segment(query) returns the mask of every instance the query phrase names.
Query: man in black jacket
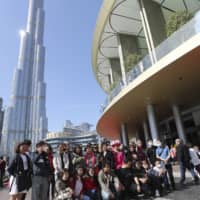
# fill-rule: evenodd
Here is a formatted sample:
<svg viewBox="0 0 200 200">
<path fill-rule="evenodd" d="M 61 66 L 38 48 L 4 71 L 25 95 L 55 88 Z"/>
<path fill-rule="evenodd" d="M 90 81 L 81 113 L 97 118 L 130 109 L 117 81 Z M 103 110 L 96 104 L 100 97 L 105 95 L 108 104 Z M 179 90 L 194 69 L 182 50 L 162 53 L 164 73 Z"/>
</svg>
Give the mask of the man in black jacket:
<svg viewBox="0 0 200 200">
<path fill-rule="evenodd" d="M 111 170 L 112 169 L 116 168 L 115 167 L 115 163 L 113 153 L 109 150 L 108 149 L 108 145 L 106 143 L 102 143 L 102 152 L 101 152 L 99 157 L 100 157 L 99 167 L 100 169 L 102 168 L 102 164 L 107 162 L 110 163 Z"/>
<path fill-rule="evenodd" d="M 132 169 L 132 158 L 128 155 L 124 157 L 124 159 L 122 167 L 119 171 L 119 173 L 118 177 L 121 183 L 124 187 L 124 191 L 123 189 L 122 194 L 123 199 L 132 199 L 136 197 L 137 193 L 137 186 L 134 180 L 134 177 Z"/>
<path fill-rule="evenodd" d="M 180 184 L 183 185 L 185 180 L 185 173 L 187 168 L 190 172 L 194 180 L 194 181 L 196 185 L 199 181 L 199 179 L 197 175 L 195 174 L 194 169 L 194 168 L 191 163 L 190 160 L 189 148 L 184 144 L 183 143 L 181 139 L 176 139 L 176 149 L 177 161 L 179 162 L 180 168 L 180 173 L 181 177 Z"/>
<path fill-rule="evenodd" d="M 47 154 L 43 150 L 45 143 L 42 141 L 36 144 L 36 151 L 37 152 L 33 153 L 32 159 L 33 165 L 33 174 L 32 193 L 32 200 L 47 200 L 48 198 L 49 179 L 51 174 L 51 169 Z"/>
<path fill-rule="evenodd" d="M 148 161 L 152 167 L 153 166 L 154 166 L 157 159 L 156 156 L 156 148 L 158 147 L 153 146 L 153 141 L 151 140 L 149 140 L 148 143 L 147 151 L 146 152 Z"/>
</svg>

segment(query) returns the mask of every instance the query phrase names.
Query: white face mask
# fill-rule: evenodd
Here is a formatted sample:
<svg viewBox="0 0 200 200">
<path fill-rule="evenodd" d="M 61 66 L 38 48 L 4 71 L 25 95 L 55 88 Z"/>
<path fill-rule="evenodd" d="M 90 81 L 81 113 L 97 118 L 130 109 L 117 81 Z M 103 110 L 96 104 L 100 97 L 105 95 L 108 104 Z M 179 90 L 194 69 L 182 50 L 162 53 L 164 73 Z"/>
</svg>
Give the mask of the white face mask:
<svg viewBox="0 0 200 200">
<path fill-rule="evenodd" d="M 152 141 L 151 143 L 150 141 L 148 144 L 149 147 L 152 147 L 153 145 Z"/>
<path fill-rule="evenodd" d="M 161 143 L 157 143 L 157 146 L 160 147 L 161 147 Z"/>
<path fill-rule="evenodd" d="M 94 176 L 94 172 L 89 172 L 89 175 L 93 177 Z"/>
</svg>

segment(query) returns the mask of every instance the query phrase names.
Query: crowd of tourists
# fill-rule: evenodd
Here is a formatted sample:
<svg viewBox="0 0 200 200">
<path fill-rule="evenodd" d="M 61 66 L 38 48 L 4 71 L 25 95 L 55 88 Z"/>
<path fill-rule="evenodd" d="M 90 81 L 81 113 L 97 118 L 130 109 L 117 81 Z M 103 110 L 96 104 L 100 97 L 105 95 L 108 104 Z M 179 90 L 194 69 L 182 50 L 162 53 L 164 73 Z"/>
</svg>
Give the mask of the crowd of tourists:
<svg viewBox="0 0 200 200">
<path fill-rule="evenodd" d="M 17 145 L 15 152 L 15 156 L 10 162 L 7 168 L 9 175 L 9 192 L 11 200 L 21 200 L 26 199 L 26 194 L 32 189 L 32 200 L 46 200 L 50 199 L 61 200 L 121 200 L 136 199 L 143 195 L 143 198 L 152 199 L 156 196 L 163 196 L 176 189 L 173 170 L 173 163 L 178 162 L 180 169 L 180 185 L 184 185 L 186 169 L 189 170 L 193 178 L 194 184 L 199 184 L 200 163 L 199 150 L 197 146 L 193 146 L 189 147 L 183 143 L 180 139 L 176 139 L 175 146 L 169 148 L 165 142 L 158 141 L 148 141 L 147 149 L 144 149 L 141 141 L 130 142 L 129 146 L 123 146 L 119 141 L 105 142 L 98 144 L 89 144 L 85 147 L 78 145 L 71 149 L 68 143 L 59 144 L 56 153 L 53 153 L 51 146 L 43 141 L 37 143 L 35 152 L 30 152 L 31 141 L 27 140 Z M 2 186 L 3 175 L 5 172 L 5 161 L 0 157 L 0 186 Z"/>
</svg>

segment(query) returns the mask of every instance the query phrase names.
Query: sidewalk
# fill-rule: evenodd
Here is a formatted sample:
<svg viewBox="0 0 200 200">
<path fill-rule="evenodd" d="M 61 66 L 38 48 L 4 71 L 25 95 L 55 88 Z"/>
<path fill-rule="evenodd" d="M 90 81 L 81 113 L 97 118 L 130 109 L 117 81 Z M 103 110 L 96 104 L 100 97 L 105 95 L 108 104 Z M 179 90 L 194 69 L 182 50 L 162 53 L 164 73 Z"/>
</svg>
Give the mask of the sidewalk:
<svg viewBox="0 0 200 200">
<path fill-rule="evenodd" d="M 186 175 L 187 179 L 186 186 L 183 190 L 178 190 L 164 197 L 160 198 L 156 198 L 155 200 L 200 200 L 200 185 L 197 186 L 192 184 L 191 182 L 192 180 L 191 176 L 187 171 Z M 9 200 L 8 189 L 0 189 L 0 200 Z M 178 181 L 180 180 L 178 180 L 180 176 L 179 173 L 178 168 L 176 165 L 174 168 L 174 175 L 177 183 Z M 31 193 L 30 191 L 26 199 L 27 200 L 31 200 Z"/>
</svg>

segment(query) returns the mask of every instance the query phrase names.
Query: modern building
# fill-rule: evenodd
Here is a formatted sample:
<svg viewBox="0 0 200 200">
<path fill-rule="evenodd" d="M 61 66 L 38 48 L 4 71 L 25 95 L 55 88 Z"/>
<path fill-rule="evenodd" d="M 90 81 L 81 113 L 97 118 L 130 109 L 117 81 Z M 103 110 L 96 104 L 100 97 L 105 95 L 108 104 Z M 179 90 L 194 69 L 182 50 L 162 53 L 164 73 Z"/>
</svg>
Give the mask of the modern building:
<svg viewBox="0 0 200 200">
<path fill-rule="evenodd" d="M 3 104 L 3 100 L 4 99 L 0 98 L 0 143 L 1 141 L 2 132 L 3 124 L 4 115 Z"/>
<path fill-rule="evenodd" d="M 99 84 L 108 96 L 104 105 L 103 111 L 97 125 L 97 132 L 103 136 L 112 139 L 121 139 L 125 145 L 130 138 L 139 138 L 145 141 L 151 138 L 155 140 L 158 139 L 167 140 L 171 144 L 177 136 L 185 142 L 190 142 L 194 144 L 200 144 L 200 94 L 199 96 L 200 82 L 199 76 L 200 70 L 199 64 L 200 46 L 200 1 L 194 0 L 104 0 L 100 11 L 95 30 L 92 51 L 92 62 L 94 74 Z"/>
<path fill-rule="evenodd" d="M 62 132 L 50 132 L 47 134 L 46 141 L 47 143 L 51 144 L 52 147 L 54 152 L 56 152 L 58 144 L 66 142 L 68 142 L 72 148 L 77 145 L 82 145 L 82 147 L 84 147 L 89 143 L 95 144 L 99 142 L 99 135 L 95 132 L 97 131 L 91 131 L 89 127 L 89 130 L 85 131 L 85 127 L 84 127 L 81 129 L 80 130 L 80 126 L 76 126 L 71 123 L 71 121 L 67 120 L 64 127 Z M 83 124 L 87 124 L 89 123 L 85 123 Z"/>
<path fill-rule="evenodd" d="M 44 0 L 29 0 L 29 6 L 27 24 L 26 30 L 20 30 L 21 40 L 18 61 L 18 63 L 14 73 L 13 85 L 11 95 L 10 103 L 5 112 L 5 118 L 3 127 L 1 148 L 2 152 L 7 154 L 12 155 L 14 147 L 16 143 L 25 139 L 30 139 L 34 147 L 36 142 L 46 137 L 47 129 L 47 121 L 45 104 L 46 98 L 46 85 L 44 81 L 45 50 L 43 42 L 44 29 L 45 17 L 44 4 Z"/>
<path fill-rule="evenodd" d="M 64 130 L 62 131 L 67 132 L 78 134 L 79 134 L 83 132 L 89 132 L 91 128 L 93 125 L 90 124 L 86 122 L 84 122 L 79 125 L 74 125 L 70 120 L 66 120 L 64 127 Z"/>
</svg>

